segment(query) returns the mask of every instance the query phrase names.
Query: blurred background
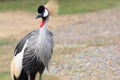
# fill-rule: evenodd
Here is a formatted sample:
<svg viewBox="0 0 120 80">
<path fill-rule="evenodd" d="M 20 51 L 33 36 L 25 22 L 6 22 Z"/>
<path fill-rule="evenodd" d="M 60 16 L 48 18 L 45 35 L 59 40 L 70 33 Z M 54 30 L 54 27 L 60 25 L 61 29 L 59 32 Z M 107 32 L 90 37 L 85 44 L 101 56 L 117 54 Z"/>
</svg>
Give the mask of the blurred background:
<svg viewBox="0 0 120 80">
<path fill-rule="evenodd" d="M 60 6 L 59 11 L 59 15 L 56 17 L 51 17 L 49 23 L 48 30 L 52 31 L 54 35 L 54 40 L 55 44 L 54 51 L 50 64 L 49 68 L 50 68 L 49 72 L 45 71 L 43 75 L 43 80 L 120 80 L 120 0 L 58 0 Z M 10 77 L 10 63 L 13 57 L 14 53 L 14 49 L 17 44 L 25 35 L 33 30 L 38 29 L 40 20 L 36 20 L 35 18 L 37 14 L 37 9 L 39 5 L 43 4 L 43 5 L 49 1 L 47 0 L 0 0 L 0 80 L 12 80 Z"/>
</svg>

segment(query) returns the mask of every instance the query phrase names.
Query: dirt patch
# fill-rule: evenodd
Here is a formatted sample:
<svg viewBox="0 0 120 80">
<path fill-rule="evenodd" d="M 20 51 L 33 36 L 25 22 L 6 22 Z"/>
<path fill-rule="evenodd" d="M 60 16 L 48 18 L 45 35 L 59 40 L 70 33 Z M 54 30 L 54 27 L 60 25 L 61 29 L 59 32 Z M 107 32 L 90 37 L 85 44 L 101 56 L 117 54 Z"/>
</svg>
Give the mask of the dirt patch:
<svg viewBox="0 0 120 80">
<path fill-rule="evenodd" d="M 55 39 L 56 43 L 63 44 L 79 43 L 82 41 L 92 39 L 103 38 L 118 37 L 120 34 L 120 21 L 120 16 L 119 11 L 120 13 L 120 8 L 115 8 L 117 9 L 108 10 L 104 10 L 102 11 L 85 14 L 68 15 L 60 16 L 52 18 L 50 18 L 49 26 L 48 28 L 54 33 L 55 37 Z M 10 12 L 8 13 L 0 13 L 0 37 L 4 37 L 3 38 L 10 36 L 13 36 L 19 38 L 23 36 L 24 36 L 31 31 L 39 28 L 39 24 L 40 20 L 38 19 L 37 21 L 35 18 L 36 15 L 33 15 L 35 16 L 25 13 L 21 12 L 17 12 L 13 13 L 14 12 Z M 61 34 L 58 34 L 59 33 Z"/>
<path fill-rule="evenodd" d="M 0 13 L 0 36 L 1 38 L 5 38 L 9 36 L 13 36 L 17 37 L 15 36 L 20 36 L 24 34 L 25 33 L 27 33 L 31 31 L 39 28 L 39 22 L 42 20 L 36 19 L 35 20 L 36 14 L 34 17 L 33 15 L 21 12 L 9 12 L 7 13 Z M 66 16 L 61 16 L 59 17 L 55 17 L 50 19 L 49 27 L 50 29 L 56 27 L 64 25 L 66 25 L 72 22 L 72 20 L 67 21 L 69 18 Z"/>
<path fill-rule="evenodd" d="M 120 19 L 120 16 L 119 11 L 120 13 L 120 8 L 115 9 L 109 10 L 97 12 L 95 13 L 91 13 L 83 15 L 76 15 L 75 17 L 73 16 L 70 17 L 72 18 L 67 20 L 69 21 L 70 20 L 74 22 L 71 22 L 66 25 L 59 27 L 54 31 L 55 33 L 55 39 L 57 43 L 62 44 L 80 43 L 85 41 L 87 40 L 91 40 L 95 41 L 99 43 L 100 42 L 102 42 L 102 40 L 109 39 L 109 41 L 111 37 L 111 39 L 115 39 L 119 38 L 120 34 L 120 21 L 119 23 Z M 57 34 L 57 33 L 61 33 L 62 34 Z"/>
</svg>

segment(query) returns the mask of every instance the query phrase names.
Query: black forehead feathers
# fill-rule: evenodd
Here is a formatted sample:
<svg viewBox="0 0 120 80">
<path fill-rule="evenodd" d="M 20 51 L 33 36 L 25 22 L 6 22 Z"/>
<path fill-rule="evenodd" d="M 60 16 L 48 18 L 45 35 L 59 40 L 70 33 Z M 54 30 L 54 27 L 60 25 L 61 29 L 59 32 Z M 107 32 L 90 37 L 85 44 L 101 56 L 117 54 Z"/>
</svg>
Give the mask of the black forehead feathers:
<svg viewBox="0 0 120 80">
<path fill-rule="evenodd" d="M 38 13 L 42 13 L 44 11 L 45 7 L 42 5 L 38 7 Z"/>
</svg>

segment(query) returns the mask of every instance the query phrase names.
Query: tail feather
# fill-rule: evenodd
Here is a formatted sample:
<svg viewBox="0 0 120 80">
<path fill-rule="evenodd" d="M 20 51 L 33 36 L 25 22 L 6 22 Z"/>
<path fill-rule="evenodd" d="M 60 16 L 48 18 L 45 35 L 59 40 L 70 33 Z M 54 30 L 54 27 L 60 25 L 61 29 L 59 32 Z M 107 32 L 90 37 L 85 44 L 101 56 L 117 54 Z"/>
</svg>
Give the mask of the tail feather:
<svg viewBox="0 0 120 80">
<path fill-rule="evenodd" d="M 13 80 L 14 78 L 15 77 L 19 77 L 19 73 L 15 63 L 14 58 L 11 63 L 11 76 Z"/>
</svg>

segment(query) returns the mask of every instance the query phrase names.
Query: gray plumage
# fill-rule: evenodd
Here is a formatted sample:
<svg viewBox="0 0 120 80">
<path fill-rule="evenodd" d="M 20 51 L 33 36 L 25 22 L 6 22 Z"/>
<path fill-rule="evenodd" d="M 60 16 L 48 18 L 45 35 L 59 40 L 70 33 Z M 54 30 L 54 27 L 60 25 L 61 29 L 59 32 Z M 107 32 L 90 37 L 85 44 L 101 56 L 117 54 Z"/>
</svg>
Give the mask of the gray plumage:
<svg viewBox="0 0 120 80">
<path fill-rule="evenodd" d="M 29 73 L 31 73 L 32 70 L 33 72 L 36 65 L 37 67 L 37 64 L 42 63 L 43 63 L 46 68 L 48 69 L 48 64 L 52 54 L 54 45 L 53 44 L 53 36 L 52 32 L 49 31 L 44 29 L 40 29 L 42 30 L 36 30 L 30 33 L 23 38 L 18 44 L 15 50 L 16 54 L 15 52 L 15 56 L 18 52 L 19 51 L 21 51 L 24 44 L 26 41 L 27 39 L 28 41 L 28 43 L 26 48 L 24 52 L 23 63 L 23 69 L 24 69 Z M 33 66 L 34 68 L 31 67 Z M 19 50 L 20 48 L 21 50 Z"/>
</svg>

